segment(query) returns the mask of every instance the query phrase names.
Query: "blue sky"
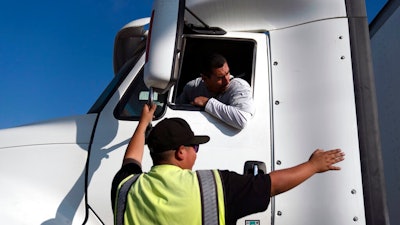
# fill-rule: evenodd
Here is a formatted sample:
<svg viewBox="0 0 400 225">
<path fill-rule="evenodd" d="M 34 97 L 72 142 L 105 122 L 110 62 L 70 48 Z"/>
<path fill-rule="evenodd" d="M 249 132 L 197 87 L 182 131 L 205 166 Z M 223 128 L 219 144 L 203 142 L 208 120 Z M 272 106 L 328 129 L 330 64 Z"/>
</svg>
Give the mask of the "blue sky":
<svg viewBox="0 0 400 225">
<path fill-rule="evenodd" d="M 113 77 L 113 68 L 112 59 L 114 38 L 119 29 L 132 20 L 149 16 L 152 4 L 152 0 L 82 0 L 56 1 L 44 0 L 39 2 L 23 0 L 24 1 L 2 1 L 0 9 L 0 129 L 67 116 L 85 114 Z M 382 7 L 386 0 L 367 0 L 367 13 L 370 21 Z"/>
</svg>

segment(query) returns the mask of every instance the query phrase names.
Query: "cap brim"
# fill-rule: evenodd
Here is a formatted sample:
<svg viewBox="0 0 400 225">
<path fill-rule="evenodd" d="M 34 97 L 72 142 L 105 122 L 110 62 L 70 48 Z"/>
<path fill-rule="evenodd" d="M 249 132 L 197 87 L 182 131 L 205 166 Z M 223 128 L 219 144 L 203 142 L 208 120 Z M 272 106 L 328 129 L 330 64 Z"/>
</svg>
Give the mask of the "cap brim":
<svg viewBox="0 0 400 225">
<path fill-rule="evenodd" d="M 210 137 L 205 135 L 200 135 L 198 136 L 194 136 L 191 142 L 191 144 L 202 144 L 207 143 L 210 139 Z"/>
</svg>

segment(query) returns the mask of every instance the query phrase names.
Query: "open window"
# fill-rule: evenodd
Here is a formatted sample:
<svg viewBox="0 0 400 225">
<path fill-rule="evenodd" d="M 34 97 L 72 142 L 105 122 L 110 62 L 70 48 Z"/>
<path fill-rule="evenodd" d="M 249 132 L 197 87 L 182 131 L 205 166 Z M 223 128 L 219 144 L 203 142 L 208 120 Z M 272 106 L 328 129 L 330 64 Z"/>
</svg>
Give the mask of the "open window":
<svg viewBox="0 0 400 225">
<path fill-rule="evenodd" d="M 186 83 L 200 76 L 200 63 L 203 56 L 212 53 L 218 53 L 224 56 L 227 60 L 230 69 L 230 73 L 235 77 L 239 77 L 245 80 L 252 86 L 253 74 L 254 69 L 255 41 L 246 39 L 223 38 L 191 36 L 184 37 L 184 48 L 181 61 L 181 65 L 178 82 L 175 85 L 171 107 L 175 109 L 200 110 L 198 107 L 187 105 L 174 104 L 176 99 L 181 93 Z"/>
</svg>

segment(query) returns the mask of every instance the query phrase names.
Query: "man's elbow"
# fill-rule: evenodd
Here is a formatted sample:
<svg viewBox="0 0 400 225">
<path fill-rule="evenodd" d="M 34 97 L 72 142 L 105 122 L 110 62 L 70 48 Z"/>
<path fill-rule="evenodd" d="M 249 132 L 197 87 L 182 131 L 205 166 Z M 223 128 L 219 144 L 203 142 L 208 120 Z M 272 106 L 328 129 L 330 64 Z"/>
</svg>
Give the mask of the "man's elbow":
<svg viewBox="0 0 400 225">
<path fill-rule="evenodd" d="M 245 128 L 247 126 L 247 122 L 249 121 L 246 120 L 244 121 L 236 121 L 238 122 L 233 125 L 232 126 L 236 128 L 241 130 Z"/>
<path fill-rule="evenodd" d="M 252 119 L 253 115 L 247 112 L 243 111 L 239 111 L 239 116 L 236 118 L 235 125 L 234 127 L 241 130 L 245 128 L 250 120 Z"/>
<path fill-rule="evenodd" d="M 278 195 L 290 189 L 284 179 L 281 179 L 281 176 L 283 175 L 279 175 L 279 171 L 273 171 L 268 175 L 270 175 L 271 183 L 271 187 L 270 196 L 272 197 L 276 195 Z"/>
</svg>

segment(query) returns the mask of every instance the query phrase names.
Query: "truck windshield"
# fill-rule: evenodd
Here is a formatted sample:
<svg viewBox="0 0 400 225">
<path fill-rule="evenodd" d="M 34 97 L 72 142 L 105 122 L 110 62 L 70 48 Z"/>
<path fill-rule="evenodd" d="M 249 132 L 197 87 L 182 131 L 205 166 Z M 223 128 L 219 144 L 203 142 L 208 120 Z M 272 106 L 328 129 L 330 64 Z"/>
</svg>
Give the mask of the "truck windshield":
<svg viewBox="0 0 400 225">
<path fill-rule="evenodd" d="M 126 62 L 125 64 L 116 75 L 103 92 L 88 112 L 89 113 L 98 113 L 102 110 L 113 94 L 132 69 L 137 62 L 144 53 L 145 51 L 145 45 L 146 39 L 142 39 L 143 44 L 138 45 L 139 47 L 135 52 L 131 59 Z"/>
</svg>

